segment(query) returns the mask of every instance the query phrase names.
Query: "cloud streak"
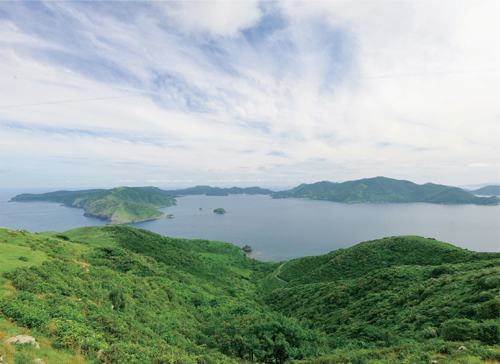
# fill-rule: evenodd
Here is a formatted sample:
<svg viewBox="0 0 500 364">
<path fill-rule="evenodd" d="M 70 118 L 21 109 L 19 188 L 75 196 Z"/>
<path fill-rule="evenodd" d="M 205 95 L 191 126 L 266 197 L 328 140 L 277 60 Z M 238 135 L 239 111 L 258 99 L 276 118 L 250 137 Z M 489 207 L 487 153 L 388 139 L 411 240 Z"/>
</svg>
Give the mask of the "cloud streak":
<svg viewBox="0 0 500 364">
<path fill-rule="evenodd" d="M 13 171 L 1 183 L 9 187 L 24 183 L 23 175 L 51 174 L 42 178 L 46 185 L 59 185 L 68 180 L 87 180 L 95 186 L 130 180 L 139 185 L 152 181 L 186 181 L 254 181 L 258 179 L 273 183 L 326 180 L 338 181 L 381 175 L 423 183 L 428 181 L 459 185 L 499 179 L 499 98 L 500 58 L 497 44 L 500 39 L 495 17 L 500 8 L 496 2 L 366 2 L 329 1 L 319 2 L 288 1 L 276 2 L 27 2 L 3 2 L 0 20 L 0 154 L 8 156 L 0 169 Z"/>
</svg>

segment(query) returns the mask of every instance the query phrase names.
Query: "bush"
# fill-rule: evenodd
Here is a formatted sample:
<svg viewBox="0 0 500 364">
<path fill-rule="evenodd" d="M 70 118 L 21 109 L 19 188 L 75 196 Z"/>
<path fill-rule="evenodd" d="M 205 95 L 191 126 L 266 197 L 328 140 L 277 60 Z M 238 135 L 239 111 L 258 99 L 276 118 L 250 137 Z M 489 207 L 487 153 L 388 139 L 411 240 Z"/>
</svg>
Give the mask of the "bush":
<svg viewBox="0 0 500 364">
<path fill-rule="evenodd" d="M 466 341 L 473 340 L 477 337 L 478 324 L 474 321 L 467 319 L 453 319 L 442 323 L 441 326 L 441 330 L 443 339 L 447 341 Z"/>
<path fill-rule="evenodd" d="M 487 320 L 480 324 L 479 323 L 479 328 L 477 336 L 477 339 L 489 345 L 496 345 L 500 343 L 500 327 L 498 319 L 490 319 L 492 320 Z"/>
<path fill-rule="evenodd" d="M 453 273 L 453 269 L 450 266 L 446 265 L 440 265 L 432 270 L 430 274 L 431 274 L 432 277 L 437 277 L 443 274 L 449 274 Z"/>
<path fill-rule="evenodd" d="M 432 327 L 426 327 L 423 331 L 422 333 L 425 339 L 437 338 L 438 336 L 438 334 L 436 328 Z"/>
</svg>

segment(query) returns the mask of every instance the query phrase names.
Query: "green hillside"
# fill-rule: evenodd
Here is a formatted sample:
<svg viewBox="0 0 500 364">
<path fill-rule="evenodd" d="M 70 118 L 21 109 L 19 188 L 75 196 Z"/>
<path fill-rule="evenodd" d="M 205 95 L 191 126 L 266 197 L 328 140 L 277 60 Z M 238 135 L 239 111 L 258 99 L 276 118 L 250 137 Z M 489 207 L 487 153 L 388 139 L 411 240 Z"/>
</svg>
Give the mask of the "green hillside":
<svg viewBox="0 0 500 364">
<path fill-rule="evenodd" d="M 477 195 L 496 196 L 500 196 L 500 186 L 498 185 L 491 185 L 476 189 L 478 190 L 468 191 L 471 192 L 473 194 Z"/>
<path fill-rule="evenodd" d="M 334 183 L 326 181 L 312 184 L 298 186 L 297 188 L 287 191 L 276 192 L 271 196 L 274 198 L 306 198 L 339 202 L 346 202 L 350 203 L 365 202 L 388 203 L 386 202 L 399 203 L 423 202 L 447 204 L 468 204 L 489 205 L 498 204 L 500 200 L 498 197 L 485 198 L 478 197 L 459 188 L 451 187 L 429 183 L 422 185 L 418 185 L 412 182 L 408 181 L 392 179 L 384 177 L 371 178 L 339 183 Z"/>
<path fill-rule="evenodd" d="M 393 237 L 360 243 L 350 248 L 337 250 L 324 255 L 299 258 L 285 263 L 281 270 L 280 277 L 293 285 L 298 285 L 308 283 L 332 282 L 361 277 L 377 269 L 408 265 L 429 266 L 435 266 L 443 264 L 451 264 L 494 259 L 500 257 L 499 253 L 481 253 L 468 251 L 440 241 L 414 236 L 403 236 L 399 237 Z"/>
<path fill-rule="evenodd" d="M 361 243 L 353 247 L 318 257 L 307 257 L 284 263 L 262 262 L 246 257 L 239 247 L 224 242 L 170 238 L 127 226 L 101 226 L 38 234 L 0 228 L 0 257 L 2 277 L 0 281 L 0 339 L 22 334 L 34 336 L 42 348 L 36 351 L 32 345 L 0 345 L 0 354 L 7 363 L 29 363 L 39 357 L 47 364 L 96 363 L 267 363 L 303 362 L 326 363 L 431 363 L 475 363 L 500 361 L 499 328 L 500 254 L 470 252 L 436 240 L 413 237 L 396 237 Z M 279 273 L 290 280 L 289 284 L 276 279 Z M 457 350 L 462 345 L 468 348 L 464 351 Z"/>
<path fill-rule="evenodd" d="M 240 187 L 224 188 L 205 186 L 197 186 L 189 188 L 174 190 L 167 191 L 175 196 L 194 195 L 221 196 L 227 196 L 231 194 L 237 194 L 260 195 L 270 195 L 275 192 L 268 189 L 263 189 L 259 187 L 255 187 L 241 188 Z"/>
<path fill-rule="evenodd" d="M 86 216 L 95 217 L 106 221 L 110 224 L 120 224 L 154 219 L 162 217 L 163 213 L 157 210 L 156 207 L 161 207 L 175 205 L 175 200 L 166 192 L 154 187 L 118 187 L 113 189 L 107 190 L 65 191 L 59 191 L 41 194 L 23 194 L 13 197 L 11 201 L 21 202 L 40 201 L 46 201 L 63 203 L 67 206 L 83 208 Z"/>
</svg>

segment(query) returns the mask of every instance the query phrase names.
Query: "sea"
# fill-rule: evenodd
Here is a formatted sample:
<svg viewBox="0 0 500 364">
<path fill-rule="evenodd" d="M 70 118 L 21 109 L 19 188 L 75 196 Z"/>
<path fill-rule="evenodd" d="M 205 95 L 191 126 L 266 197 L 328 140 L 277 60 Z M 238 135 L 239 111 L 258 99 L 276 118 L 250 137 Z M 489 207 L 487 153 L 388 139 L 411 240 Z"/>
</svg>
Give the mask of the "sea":
<svg viewBox="0 0 500 364">
<path fill-rule="evenodd" d="M 421 203 L 357 203 L 353 204 L 303 199 L 273 199 L 269 196 L 251 195 L 209 196 L 207 195 L 178 197 L 176 205 L 159 209 L 166 214 L 173 214 L 175 218 L 166 218 L 130 224 L 134 228 L 146 229 L 165 236 L 194 239 L 205 239 L 229 242 L 240 247 L 250 245 L 253 250 L 249 257 L 264 261 L 284 261 L 304 256 L 325 254 L 333 250 L 349 247 L 361 242 L 392 236 L 415 235 L 432 238 L 477 252 L 500 252 L 500 206 L 448 205 Z M 9 202 L 10 198 L 24 192 L 36 193 L 49 192 L 55 189 L 31 191 L 15 189 L 0 189 L 0 227 L 33 232 L 52 231 L 63 231 L 78 227 L 106 225 L 103 220 L 83 216 L 83 209 L 68 207 L 49 202 Z M 215 208 L 224 208 L 227 214 L 213 214 Z"/>
</svg>

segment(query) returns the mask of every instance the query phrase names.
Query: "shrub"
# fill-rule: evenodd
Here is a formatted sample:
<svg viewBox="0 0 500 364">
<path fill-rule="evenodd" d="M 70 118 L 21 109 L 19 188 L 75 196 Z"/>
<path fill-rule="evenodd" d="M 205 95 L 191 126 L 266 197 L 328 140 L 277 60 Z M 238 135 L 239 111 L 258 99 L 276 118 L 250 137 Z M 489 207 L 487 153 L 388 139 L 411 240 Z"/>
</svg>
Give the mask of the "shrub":
<svg viewBox="0 0 500 364">
<path fill-rule="evenodd" d="M 500 341 L 500 327 L 498 319 L 491 319 L 485 321 L 479 325 L 479 331 L 478 329 L 477 339 L 489 345 L 497 345 Z"/>
<path fill-rule="evenodd" d="M 467 319 L 454 319 L 441 323 L 441 329 L 442 335 L 444 340 L 449 341 L 465 341 L 474 340 L 476 337 L 478 328 L 478 324 L 474 321 Z"/>
<path fill-rule="evenodd" d="M 436 328 L 432 327 L 429 326 L 429 327 L 424 328 L 423 333 L 422 331 L 424 338 L 428 339 L 435 338 L 439 337 L 438 336 L 438 334 Z"/>
</svg>

